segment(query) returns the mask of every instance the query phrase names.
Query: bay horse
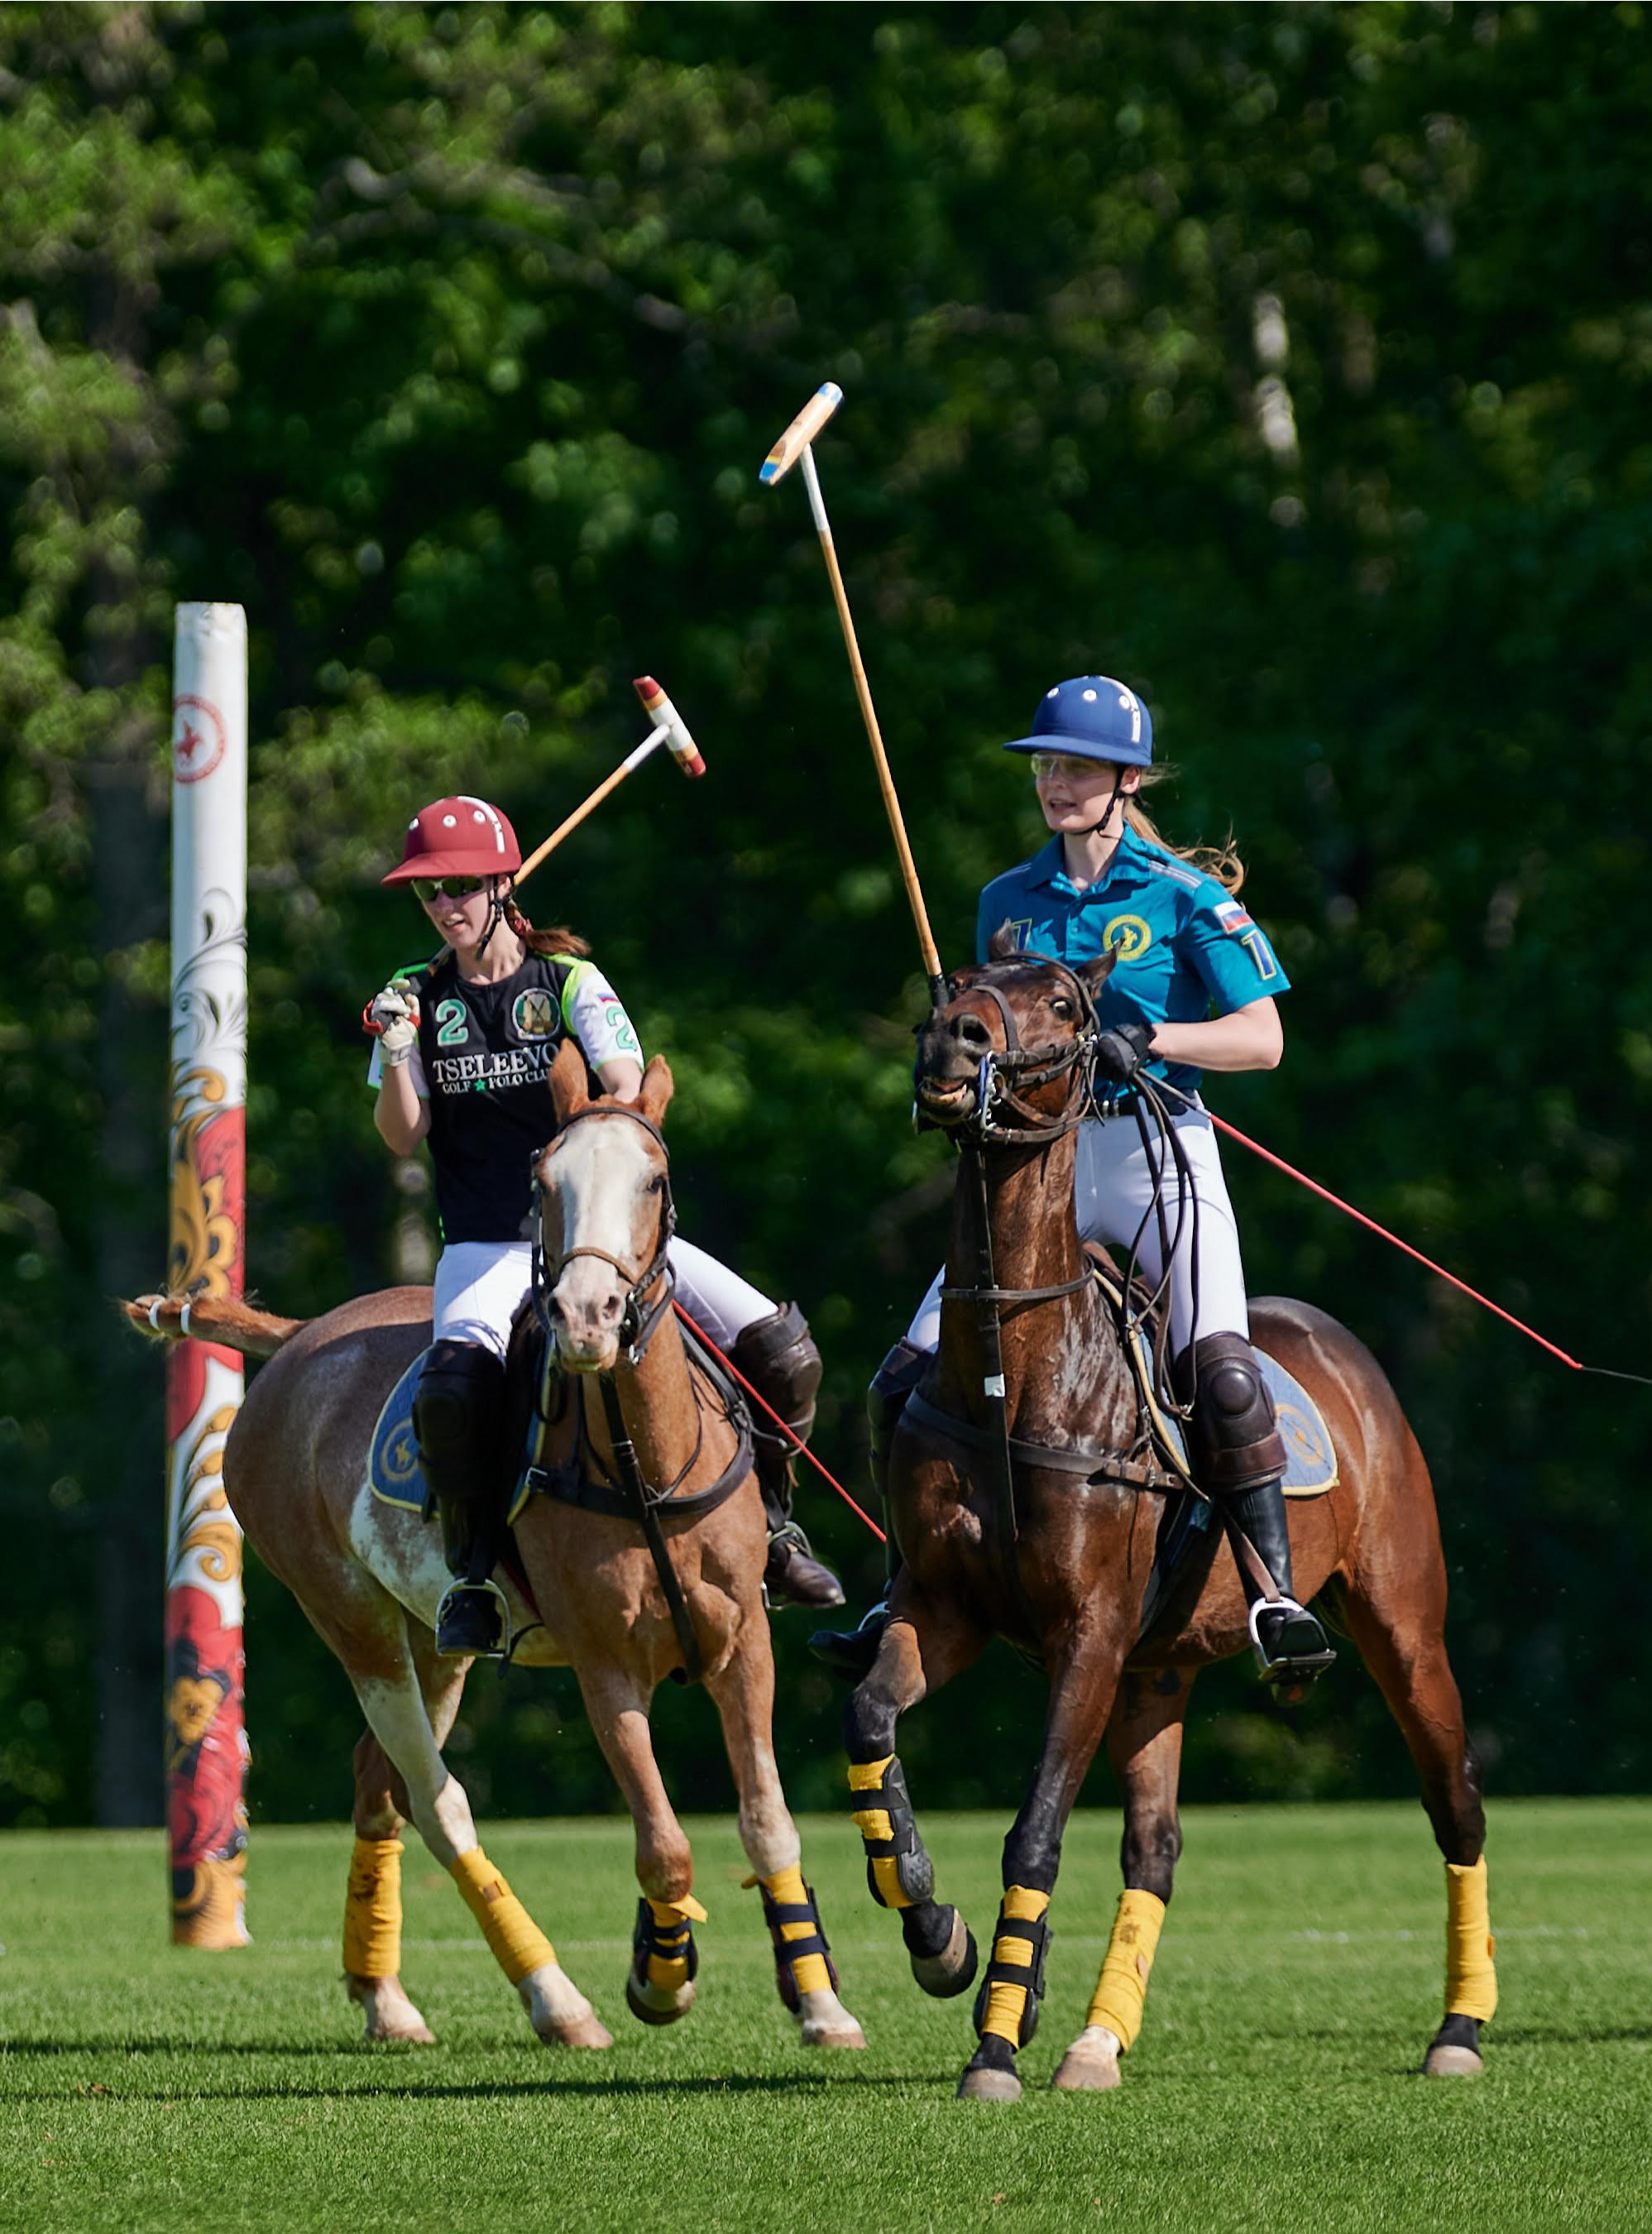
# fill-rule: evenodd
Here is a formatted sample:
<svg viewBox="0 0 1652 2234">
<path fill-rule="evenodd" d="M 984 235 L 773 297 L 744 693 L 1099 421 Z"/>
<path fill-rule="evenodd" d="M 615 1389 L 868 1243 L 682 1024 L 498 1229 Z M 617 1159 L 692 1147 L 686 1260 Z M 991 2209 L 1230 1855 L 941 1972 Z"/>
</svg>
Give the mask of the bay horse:
<svg viewBox="0 0 1652 2234">
<path fill-rule="evenodd" d="M 888 1473 L 889 1524 L 903 1557 L 877 1657 L 844 1714 L 852 1802 L 875 1900 L 898 1911 L 914 1976 L 931 1995 L 963 1993 L 976 1973 L 975 1942 L 954 1907 L 939 1901 L 895 1748 L 899 1715 L 974 1662 L 995 1633 L 1043 1663 L 1050 1688 L 1046 1734 L 1032 1783 L 1002 1850 L 1003 1900 L 975 2013 L 979 2045 L 960 2079 L 960 2097 L 1005 2100 L 1021 2095 L 1015 2055 L 1035 2026 L 1062 1833 L 1101 1740 L 1123 1798 L 1122 1894 L 1085 2028 L 1066 2050 L 1052 2083 L 1067 2091 L 1100 2091 L 1120 2084 L 1119 2056 L 1134 2042 L 1180 1846 L 1177 1799 L 1184 1715 L 1197 1671 L 1249 1643 L 1246 1601 L 1231 1551 L 1216 1527 L 1141 1631 L 1165 1499 L 1127 1460 L 1139 1442 L 1140 1404 L 1113 1310 L 1087 1271 L 1073 1205 L 1077 1125 L 1094 1105 L 1089 1056 L 1110 954 L 1078 970 L 995 947 L 988 964 L 955 972 L 917 1036 L 917 1109 L 963 1140 L 937 1349 L 892 1436 Z M 1252 1339 L 1296 1377 L 1321 1408 L 1338 1460 L 1338 1486 L 1310 1502 L 1289 1501 L 1292 1558 L 1303 1603 L 1317 1596 L 1357 1647 L 1406 1737 L 1447 1875 L 1446 2012 L 1424 2060 L 1433 2076 L 1479 2072 L 1479 2028 L 1496 2008 L 1479 1773 L 1444 1641 L 1447 1582 L 1430 1477 L 1418 1444 L 1378 1363 L 1346 1327 L 1308 1304 L 1270 1297 L 1250 1305 Z"/>
<path fill-rule="evenodd" d="M 574 1669 L 590 1721 L 634 1819 L 639 1901 L 626 2000 L 643 2022 L 667 2024 L 686 2014 L 696 1994 L 692 1852 L 666 1793 L 650 1740 L 650 1698 L 668 1675 L 699 1673 L 717 1708 L 739 1797 L 739 1826 L 774 1944 L 777 1985 L 806 2046 L 863 2048 L 861 2028 L 842 2003 L 773 1753 L 774 1666 L 761 1583 L 767 1534 L 742 1418 L 691 1359 L 673 1310 L 666 1247 L 675 1220 L 662 1126 L 673 1079 L 663 1057 L 649 1062 L 636 1103 L 589 1096 L 581 1051 L 567 1043 L 551 1071 L 558 1130 L 534 1166 L 541 1264 L 535 1299 L 570 1397 L 539 1454 L 562 1492 L 531 1497 L 514 1524 L 520 1577 L 501 1576 L 520 1662 Z M 409 1817 L 434 1858 L 450 1871 L 541 2039 L 582 2049 L 609 2048 L 612 2038 L 480 1845 L 467 1795 L 441 1758 L 471 1662 L 435 1655 L 436 1609 L 448 1580 L 436 1529 L 372 1492 L 369 1449 L 384 1401 L 431 1338 L 431 1291 L 412 1286 L 369 1294 L 307 1323 L 284 1320 L 229 1300 L 145 1298 L 124 1307 L 134 1325 L 266 1355 L 227 1438 L 223 1473 L 229 1503 L 264 1564 L 285 1584 L 347 1673 L 369 1726 L 356 1750 L 353 1851 L 343 1940 L 347 1991 L 364 2010 L 367 2039 L 428 2041 L 433 2037 L 401 1983 L 400 1830 Z M 617 1506 L 628 1480 L 651 1502 L 647 1530 Z"/>
</svg>

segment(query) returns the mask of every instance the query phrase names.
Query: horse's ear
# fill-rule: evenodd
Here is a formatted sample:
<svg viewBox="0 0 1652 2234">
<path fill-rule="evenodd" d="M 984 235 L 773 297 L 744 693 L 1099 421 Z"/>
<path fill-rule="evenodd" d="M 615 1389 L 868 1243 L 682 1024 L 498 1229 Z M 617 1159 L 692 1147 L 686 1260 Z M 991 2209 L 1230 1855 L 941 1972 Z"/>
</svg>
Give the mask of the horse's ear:
<svg viewBox="0 0 1652 2234">
<path fill-rule="evenodd" d="M 1086 986 L 1093 1000 L 1098 998 L 1105 982 L 1113 969 L 1117 957 L 1116 950 L 1110 949 L 1080 966 L 1075 973 Z"/>
<path fill-rule="evenodd" d="M 1002 962 L 1015 958 L 1021 950 L 1017 927 L 1007 918 L 992 935 L 988 945 L 987 957 L 989 962 Z"/>
<path fill-rule="evenodd" d="M 669 1067 L 663 1055 L 656 1055 L 648 1061 L 637 1098 L 637 1107 L 657 1127 L 663 1127 L 665 1111 L 674 1094 L 674 1079 Z"/>
<path fill-rule="evenodd" d="M 564 1039 L 552 1066 L 549 1081 L 558 1127 L 565 1126 L 585 1107 L 590 1100 L 584 1053 L 577 1041 L 571 1037 Z"/>
</svg>

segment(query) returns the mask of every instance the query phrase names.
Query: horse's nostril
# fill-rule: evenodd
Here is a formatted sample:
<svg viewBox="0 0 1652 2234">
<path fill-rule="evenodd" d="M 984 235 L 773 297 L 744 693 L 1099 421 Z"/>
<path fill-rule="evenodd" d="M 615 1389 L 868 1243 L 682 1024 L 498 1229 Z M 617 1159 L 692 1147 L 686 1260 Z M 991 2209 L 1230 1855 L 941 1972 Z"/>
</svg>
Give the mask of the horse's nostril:
<svg viewBox="0 0 1652 2234">
<path fill-rule="evenodd" d="M 950 1027 L 952 1035 L 957 1041 L 972 1050 L 983 1053 L 989 1049 L 991 1043 L 989 1030 L 978 1016 L 965 1014 L 952 1020 Z"/>
<path fill-rule="evenodd" d="M 603 1303 L 601 1315 L 604 1323 L 610 1324 L 616 1323 L 621 1316 L 624 1300 L 617 1295 L 610 1295 Z"/>
</svg>

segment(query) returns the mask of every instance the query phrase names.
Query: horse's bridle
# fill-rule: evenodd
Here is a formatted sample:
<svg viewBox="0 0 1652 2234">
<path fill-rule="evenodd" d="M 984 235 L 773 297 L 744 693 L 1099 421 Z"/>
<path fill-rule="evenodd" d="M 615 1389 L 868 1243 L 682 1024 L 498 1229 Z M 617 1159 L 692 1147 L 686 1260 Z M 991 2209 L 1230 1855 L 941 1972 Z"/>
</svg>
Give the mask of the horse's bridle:
<svg viewBox="0 0 1652 2234">
<path fill-rule="evenodd" d="M 1094 1098 L 1094 1055 L 1100 1027 L 1094 997 L 1081 978 L 1061 962 L 1041 956 L 1035 959 L 1059 970 L 1070 988 L 1079 1010 L 1080 1024 L 1070 1042 L 1029 1049 L 1022 1048 L 1010 1007 L 997 987 L 984 983 L 964 990 L 986 996 L 996 1007 L 1005 1037 L 1004 1049 L 990 1049 L 981 1058 L 977 1077 L 976 1113 L 949 1132 L 980 1145 L 1044 1146 L 1075 1129 L 1088 1113 Z M 1027 1105 L 1021 1094 L 1061 1077 L 1076 1075 L 1079 1088 L 1053 1118 Z M 1021 1121 L 1014 1126 L 999 1122 L 996 1112 L 1005 1109 Z"/>
<path fill-rule="evenodd" d="M 624 1118 L 641 1127 L 667 1155 L 658 1240 L 653 1257 L 641 1272 L 634 1273 L 619 1257 L 594 1245 L 581 1244 L 562 1252 L 553 1266 L 547 1266 L 544 1252 L 539 1168 L 549 1149 L 535 1153 L 532 1169 L 533 1218 L 532 1293 L 536 1320 L 549 1339 L 554 1341 L 549 1299 L 568 1264 L 580 1257 L 595 1257 L 615 1269 L 628 1285 L 618 1330 L 624 1362 L 633 1368 L 641 1362 L 660 1321 L 671 1305 L 676 1281 L 667 1253 L 677 1224 L 666 1146 L 661 1129 L 641 1111 L 625 1103 L 606 1102 L 586 1107 L 567 1121 L 557 1138 L 561 1139 L 578 1124 L 602 1118 Z M 658 1299 L 645 1308 L 644 1300 L 650 1290 L 663 1279 Z"/>
</svg>

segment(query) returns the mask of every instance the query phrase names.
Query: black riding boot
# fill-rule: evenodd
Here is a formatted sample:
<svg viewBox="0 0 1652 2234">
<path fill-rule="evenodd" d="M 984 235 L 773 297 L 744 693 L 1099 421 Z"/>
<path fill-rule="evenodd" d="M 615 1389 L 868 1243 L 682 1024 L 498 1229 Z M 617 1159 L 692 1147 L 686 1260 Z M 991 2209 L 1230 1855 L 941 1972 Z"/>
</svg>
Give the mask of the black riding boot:
<svg viewBox="0 0 1652 2234">
<path fill-rule="evenodd" d="M 490 1578 L 501 1534 L 499 1427 L 505 1383 L 504 1362 L 479 1344 L 443 1339 L 433 1346 L 422 1371 L 413 1405 L 413 1419 L 426 1486 L 440 1510 L 448 1571 L 458 1578 L 441 1600 L 436 1627 L 436 1650 L 447 1656 L 501 1656 L 504 1648 L 504 1597 Z"/>
<path fill-rule="evenodd" d="M 770 1532 L 764 1583 L 769 1599 L 824 1610 L 844 1604 L 844 1594 L 836 1575 L 813 1555 L 803 1529 L 793 1519 L 793 1447 L 759 1407 L 752 1408 L 755 1466 Z M 815 1421 L 815 1401 L 823 1370 L 820 1356 L 800 1309 L 791 1303 L 744 1328 L 730 1348 L 730 1361 L 802 1441 L 806 1443 Z"/>
<path fill-rule="evenodd" d="M 1270 1395 L 1249 1342 L 1234 1332 L 1202 1338 L 1194 1347 L 1192 1442 L 1198 1478 L 1217 1503 L 1233 1546 L 1264 1682 L 1294 1689 L 1312 1682 L 1336 1657 L 1317 1618 L 1294 1598 L 1290 1548 L 1282 1482 L 1287 1461 Z M 1279 1595 L 1270 1598 L 1244 1551 L 1249 1543 Z M 1179 1376 L 1185 1386 L 1188 1362 L 1185 1352 L 1179 1363 Z"/>
<path fill-rule="evenodd" d="M 871 1435 L 869 1470 L 876 1502 L 881 1509 L 885 1530 L 890 1529 L 886 1491 L 889 1453 L 894 1432 L 908 1400 L 930 1360 L 930 1353 L 917 1350 L 903 1338 L 885 1356 L 866 1393 Z M 852 1631 L 817 1630 L 809 1639 L 810 1651 L 836 1673 L 858 1682 L 867 1674 L 876 1656 L 888 1617 L 888 1584 L 884 1594 Z M 887 1538 L 888 1584 L 892 1584 L 902 1563 L 891 1531 Z"/>
</svg>

